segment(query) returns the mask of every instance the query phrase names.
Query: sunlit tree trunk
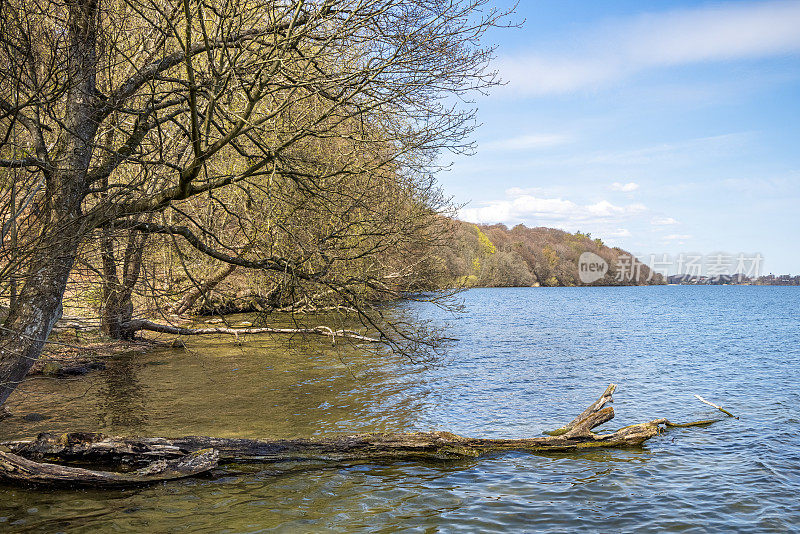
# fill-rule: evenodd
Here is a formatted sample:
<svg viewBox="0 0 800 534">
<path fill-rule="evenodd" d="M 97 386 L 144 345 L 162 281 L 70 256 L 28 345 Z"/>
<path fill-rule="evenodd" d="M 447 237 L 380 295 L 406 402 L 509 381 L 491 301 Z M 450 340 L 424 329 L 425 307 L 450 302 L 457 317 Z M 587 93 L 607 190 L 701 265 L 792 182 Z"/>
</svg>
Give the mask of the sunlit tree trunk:
<svg viewBox="0 0 800 534">
<path fill-rule="evenodd" d="M 103 268 L 103 305 L 101 315 L 101 331 L 106 335 L 114 339 L 132 339 L 135 333 L 126 326 L 132 321 L 134 308 L 132 299 L 135 286 L 139 278 L 147 235 L 134 232 L 129 232 L 123 256 L 123 266 L 122 279 L 119 278 L 114 248 L 114 239 L 108 226 L 102 229 L 101 246 L 101 252 Z"/>
<path fill-rule="evenodd" d="M 64 134 L 57 154 L 62 155 L 45 173 L 46 185 L 46 201 L 39 208 L 44 212 L 41 242 L 29 257 L 27 269 L 23 273 L 24 285 L 12 307 L 4 325 L 2 344 L 0 351 L 0 406 L 4 403 L 38 358 L 55 323 L 61 316 L 64 291 L 84 232 L 81 205 L 88 191 L 86 176 L 92 153 L 92 144 L 98 127 L 92 116 L 96 87 L 96 24 L 98 13 L 97 0 L 77 0 L 68 4 L 67 44 L 68 48 L 67 91 L 64 114 Z"/>
</svg>

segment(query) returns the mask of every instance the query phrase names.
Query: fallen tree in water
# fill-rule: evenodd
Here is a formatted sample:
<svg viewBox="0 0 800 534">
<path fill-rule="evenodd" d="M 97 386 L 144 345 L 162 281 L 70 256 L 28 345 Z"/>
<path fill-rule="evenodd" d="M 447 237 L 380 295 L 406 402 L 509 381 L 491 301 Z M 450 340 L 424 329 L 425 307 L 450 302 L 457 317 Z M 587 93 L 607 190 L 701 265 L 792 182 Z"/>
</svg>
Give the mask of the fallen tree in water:
<svg viewBox="0 0 800 534">
<path fill-rule="evenodd" d="M 546 436 L 522 439 L 489 439 L 464 437 L 449 432 L 375 433 L 314 439 L 262 440 L 202 437 L 162 438 L 134 438 L 112 437 L 97 433 L 41 433 L 36 440 L 3 442 L 14 454 L 0 452 L 0 477 L 17 482 L 47 484 L 53 464 L 40 464 L 27 460 L 26 471 L 21 473 L 6 459 L 23 457 L 34 460 L 74 461 L 135 466 L 167 461 L 176 461 L 212 449 L 220 462 L 340 461 L 368 460 L 381 461 L 406 460 L 450 460 L 479 457 L 485 454 L 508 451 L 546 452 L 557 451 L 575 451 L 603 447 L 636 447 L 670 427 L 704 426 L 717 421 L 709 420 L 678 424 L 663 418 L 624 427 L 612 433 L 596 434 L 591 430 L 615 417 L 613 408 L 605 405 L 611 402 L 615 385 L 611 383 L 601 397 L 570 423 Z M 74 483 L 91 485 L 93 479 L 85 477 L 83 473 L 71 471 Z M 135 473 L 126 473 L 129 483 L 145 483 L 153 480 L 136 477 Z M 65 484 L 65 474 L 52 478 L 52 484 Z M 35 465 L 43 466 L 37 473 Z M 176 478 L 190 475 L 181 473 Z M 169 478 L 162 475 L 159 481 Z"/>
</svg>

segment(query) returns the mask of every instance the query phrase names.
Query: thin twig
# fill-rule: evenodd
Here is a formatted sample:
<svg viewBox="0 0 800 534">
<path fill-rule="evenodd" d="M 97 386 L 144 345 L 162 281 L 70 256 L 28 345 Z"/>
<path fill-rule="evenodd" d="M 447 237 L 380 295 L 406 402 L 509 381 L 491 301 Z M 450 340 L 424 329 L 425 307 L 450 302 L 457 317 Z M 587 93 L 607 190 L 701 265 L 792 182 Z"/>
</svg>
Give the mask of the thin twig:
<svg viewBox="0 0 800 534">
<path fill-rule="evenodd" d="M 739 419 L 739 417 L 735 416 L 731 413 L 725 409 L 719 406 L 708 401 L 699 395 L 695 394 L 694 396 L 699 400 L 704 403 L 709 405 L 715 408 L 729 416 L 734 418 Z"/>
</svg>

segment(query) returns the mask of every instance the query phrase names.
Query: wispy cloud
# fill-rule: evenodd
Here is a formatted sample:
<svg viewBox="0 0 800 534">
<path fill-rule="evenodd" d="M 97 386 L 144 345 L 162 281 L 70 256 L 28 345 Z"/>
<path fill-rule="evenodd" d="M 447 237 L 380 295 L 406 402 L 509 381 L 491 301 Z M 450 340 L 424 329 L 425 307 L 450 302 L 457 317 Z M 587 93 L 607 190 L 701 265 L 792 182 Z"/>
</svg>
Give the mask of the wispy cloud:
<svg viewBox="0 0 800 534">
<path fill-rule="evenodd" d="M 667 165 L 677 165 L 690 164 L 697 161 L 706 161 L 712 157 L 719 158 L 739 150 L 754 138 L 753 132 L 737 132 L 726 134 L 688 139 L 674 142 L 658 144 L 629 150 L 598 152 L 589 155 L 583 160 L 587 164 L 599 165 L 632 166 L 641 166 L 658 164 L 662 168 Z"/>
<path fill-rule="evenodd" d="M 684 234 L 671 234 L 664 236 L 662 239 L 666 241 L 681 241 L 686 240 L 692 238 L 692 235 Z"/>
<path fill-rule="evenodd" d="M 641 186 L 634 182 L 623 183 L 619 182 L 615 182 L 611 184 L 611 189 L 615 191 L 630 192 L 637 190 Z"/>
<path fill-rule="evenodd" d="M 747 59 L 800 53 L 800 1 L 773 2 L 749 2 L 649 14 L 604 27 L 598 32 L 572 38 L 584 44 L 571 54 L 531 54 L 501 58 L 499 65 L 500 73 L 510 82 L 505 91 L 525 95 L 537 95 L 566 93 L 599 87 L 646 69 L 704 62 Z"/>
<path fill-rule="evenodd" d="M 509 82 L 506 86 L 495 91 L 494 94 L 505 96 L 510 93 L 518 95 L 540 95 L 568 93 L 581 89 L 595 87 L 618 75 L 619 66 L 613 65 L 607 60 L 600 62 L 588 58 L 544 57 L 528 55 L 520 57 L 506 57 L 498 59 L 498 69 L 503 79 Z"/>
<path fill-rule="evenodd" d="M 565 144 L 572 140 L 567 136 L 559 134 L 533 134 L 504 139 L 487 142 L 480 145 L 481 149 L 485 150 L 500 151 L 509 151 L 532 150 L 548 148 Z"/>
<path fill-rule="evenodd" d="M 453 172 L 462 175 L 477 175 L 482 176 L 488 173 L 506 173 L 511 174 L 528 172 L 532 169 L 553 169 L 562 174 L 568 167 L 571 173 L 576 169 L 597 169 L 601 167 L 609 168 L 608 173 L 611 178 L 622 175 L 628 176 L 637 171 L 657 165 L 659 169 L 682 167 L 721 158 L 727 159 L 743 150 L 758 136 L 753 132 L 740 132 L 681 140 L 644 146 L 637 148 L 597 151 L 573 150 L 566 153 L 553 154 L 536 151 L 532 151 L 523 158 L 504 158 L 462 159 L 453 167 Z"/>
<path fill-rule="evenodd" d="M 671 217 L 655 217 L 651 220 L 651 224 L 655 226 L 665 226 L 678 224 L 677 220 Z"/>
<path fill-rule="evenodd" d="M 617 229 L 617 230 L 606 233 L 605 235 L 610 238 L 614 238 L 631 237 L 632 233 L 628 229 L 622 228 Z"/>
</svg>

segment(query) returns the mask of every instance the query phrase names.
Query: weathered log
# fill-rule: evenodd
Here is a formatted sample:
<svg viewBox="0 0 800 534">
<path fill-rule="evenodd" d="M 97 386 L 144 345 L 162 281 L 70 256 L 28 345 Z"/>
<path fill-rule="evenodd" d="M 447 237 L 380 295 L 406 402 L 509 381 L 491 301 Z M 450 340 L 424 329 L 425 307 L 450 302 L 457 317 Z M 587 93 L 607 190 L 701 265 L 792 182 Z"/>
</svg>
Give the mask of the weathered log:
<svg viewBox="0 0 800 534">
<path fill-rule="evenodd" d="M 475 457 L 494 452 L 511 451 L 545 452 L 550 451 L 576 451 L 601 447 L 636 447 L 671 426 L 699 426 L 716 422 L 710 420 L 675 425 L 665 418 L 632 425 L 607 434 L 595 434 L 592 429 L 614 418 L 613 407 L 603 407 L 608 403 L 615 388 L 612 383 L 603 395 L 575 420 L 552 435 L 522 439 L 489 439 L 464 437 L 448 432 L 386 433 L 363 434 L 316 439 L 264 440 L 200 437 L 164 438 L 134 438 L 112 437 L 94 433 L 40 434 L 35 441 L 5 442 L 6 446 L 16 453 L 29 458 L 111 462 L 146 463 L 155 458 L 178 458 L 183 455 L 210 448 L 218 451 L 220 462 L 270 462 L 308 460 L 335 461 L 368 460 L 399 460 L 418 459 L 447 460 Z"/>
<path fill-rule="evenodd" d="M 133 486 L 194 476 L 212 469 L 218 465 L 218 452 L 212 449 L 204 449 L 173 459 L 159 459 L 136 471 L 122 472 L 100 471 L 76 467 L 36 462 L 17 455 L 0 451 L 0 479 L 26 485 L 66 487 L 83 487 L 104 488 Z"/>
</svg>

